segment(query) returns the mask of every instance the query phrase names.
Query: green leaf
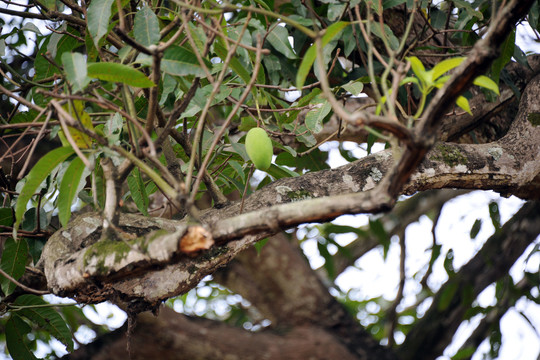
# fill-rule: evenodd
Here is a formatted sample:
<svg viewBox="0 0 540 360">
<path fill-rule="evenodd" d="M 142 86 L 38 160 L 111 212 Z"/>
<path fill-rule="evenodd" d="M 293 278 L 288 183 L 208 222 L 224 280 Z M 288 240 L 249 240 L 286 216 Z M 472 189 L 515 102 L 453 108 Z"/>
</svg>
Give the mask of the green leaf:
<svg viewBox="0 0 540 360">
<path fill-rule="evenodd" d="M 371 26 L 371 29 L 372 33 L 381 39 L 386 39 L 388 42 L 389 47 L 393 50 L 397 50 L 399 47 L 399 41 L 391 29 L 387 24 L 384 24 L 384 33 L 382 32 L 380 27 L 378 23 L 373 26 Z"/>
<path fill-rule="evenodd" d="M 247 69 L 240 62 L 237 57 L 232 57 L 230 60 L 229 66 L 234 72 L 240 76 L 240 77 L 246 84 L 249 83 L 251 76 Z M 221 38 L 218 38 L 214 44 L 214 50 L 221 60 L 224 61 L 227 56 L 227 50 Z"/>
<path fill-rule="evenodd" d="M 101 38 L 107 33 L 111 15 L 111 7 L 115 0 L 93 0 L 89 6 L 87 13 L 87 17 L 88 29 L 93 39 L 95 46 L 98 47 L 98 43 Z"/>
<path fill-rule="evenodd" d="M 237 161 L 231 160 L 230 159 L 229 164 L 240 177 L 243 183 L 245 183 L 246 179 L 245 180 L 245 175 L 243 167 Z"/>
<path fill-rule="evenodd" d="M 158 18 L 149 6 L 145 6 L 136 13 L 134 21 L 134 27 L 133 31 L 134 35 L 136 41 L 145 46 L 153 45 L 158 43 L 160 39 L 160 34 Z"/>
<path fill-rule="evenodd" d="M 277 180 L 277 179 L 291 177 L 295 177 L 299 176 L 299 174 L 285 167 L 279 165 L 273 164 L 269 165 L 271 166 L 266 171 L 267 173 Z"/>
<path fill-rule="evenodd" d="M 389 250 L 390 244 L 390 238 L 383 225 L 380 219 L 373 220 L 371 218 L 369 221 L 369 226 L 370 230 L 375 236 L 379 242 L 383 247 L 383 258 L 386 259 Z"/>
<path fill-rule="evenodd" d="M 16 221 L 14 225 L 14 237 L 16 237 L 16 231 L 21 221 L 29 200 L 30 200 L 40 185 L 51 172 L 61 163 L 74 153 L 73 147 L 62 147 L 53 150 L 48 153 L 39 160 L 26 177 L 26 182 L 21 190 L 17 201 L 15 213 L 16 217 Z"/>
<path fill-rule="evenodd" d="M 451 281 L 447 283 L 447 285 L 441 290 L 441 294 L 439 300 L 437 304 L 437 309 L 440 311 L 444 311 L 448 308 L 452 301 L 457 291 L 459 286 L 457 282 Z"/>
<path fill-rule="evenodd" d="M 456 99 L 456 104 L 462 109 L 471 115 L 472 115 L 468 100 L 463 96 L 459 96 L 457 100 Z"/>
<path fill-rule="evenodd" d="M 342 85 L 343 90 L 344 89 L 350 93 L 354 96 L 356 96 L 363 92 L 364 87 L 363 83 L 360 81 L 351 81 L 344 85 Z"/>
<path fill-rule="evenodd" d="M 493 61 L 491 69 L 491 76 L 495 83 L 499 84 L 499 79 L 501 72 L 505 66 L 509 63 L 511 59 L 514 54 L 515 46 L 515 38 L 516 34 L 515 31 L 512 31 L 503 43 L 500 48 L 500 56 Z"/>
<path fill-rule="evenodd" d="M 320 254 L 325 260 L 324 267 L 330 279 L 334 279 L 336 274 L 335 275 L 336 271 L 333 259 L 333 257 L 330 253 L 327 247 L 323 242 L 317 241 L 317 246 Z"/>
<path fill-rule="evenodd" d="M 78 156 L 73 159 L 63 176 L 59 191 L 58 202 L 58 214 L 60 222 L 65 228 L 71 216 L 71 206 L 78 192 L 79 186 L 85 167 L 83 162 Z"/>
<path fill-rule="evenodd" d="M 42 208 L 39 209 L 39 214 L 36 207 L 32 207 L 25 212 L 23 216 L 23 220 L 21 224 L 22 230 L 32 232 L 38 229 L 45 229 L 49 224 L 47 216 L 47 212 Z M 39 224 L 37 223 L 39 219 Z"/>
<path fill-rule="evenodd" d="M 481 228 L 482 224 L 482 220 L 480 219 L 476 219 L 476 220 L 471 228 L 470 233 L 470 237 L 471 239 L 475 239 L 479 232 Z"/>
<path fill-rule="evenodd" d="M 0 208 L 0 225 L 7 226 L 9 227 L 13 225 L 13 212 L 12 208 L 8 207 L 4 207 L 6 208 Z"/>
<path fill-rule="evenodd" d="M 486 76 L 482 75 L 480 75 L 475 79 L 473 83 L 478 86 L 485 88 L 494 92 L 499 95 L 500 95 L 499 87 L 498 86 L 493 80 Z"/>
<path fill-rule="evenodd" d="M 267 35 L 267 39 L 272 46 L 278 51 L 286 57 L 293 60 L 297 58 L 297 56 L 294 52 L 292 48 L 288 38 L 289 34 L 286 28 L 278 25 Z"/>
<path fill-rule="evenodd" d="M 384 0 L 383 3 L 383 9 L 387 10 L 386 9 L 394 7 L 401 4 L 405 2 L 407 0 Z"/>
<path fill-rule="evenodd" d="M 68 82 L 71 84 L 74 92 L 81 91 L 87 86 L 91 79 L 87 75 L 87 70 L 85 58 L 82 54 L 74 52 L 64 52 L 61 57 L 64 68 Z"/>
<path fill-rule="evenodd" d="M 200 65 L 195 54 L 192 51 L 180 46 L 170 46 L 165 52 L 161 64 L 163 71 L 171 75 L 180 76 L 192 75 L 197 76 L 205 76 L 205 72 Z M 205 59 L 205 63 L 208 68 L 211 68 L 211 64 Z"/>
<path fill-rule="evenodd" d="M 323 103 L 316 104 L 316 108 L 309 111 L 305 118 L 305 123 L 307 128 L 314 133 L 318 133 L 322 131 L 323 127 L 322 125 L 324 119 L 330 112 L 332 108 L 328 101 L 324 101 Z"/>
<path fill-rule="evenodd" d="M 120 114 L 117 112 L 111 116 L 104 126 L 104 136 L 108 141 L 109 144 L 115 144 L 119 141 L 123 126 L 123 120 Z"/>
<path fill-rule="evenodd" d="M 436 81 L 440 76 L 453 69 L 460 65 L 466 58 L 467 57 L 455 57 L 457 58 L 452 58 L 443 60 L 433 67 L 432 72 L 433 70 L 432 81 Z"/>
<path fill-rule="evenodd" d="M 131 86 L 143 88 L 149 88 L 156 85 L 143 73 L 127 65 L 109 62 L 101 62 L 99 63 L 87 64 L 88 76 L 91 77 L 106 81 L 123 83 Z"/>
<path fill-rule="evenodd" d="M 419 85 L 419 81 L 417 77 L 406 77 L 401 80 L 400 85 L 408 84 L 409 83 L 413 83 L 417 85 Z"/>
<path fill-rule="evenodd" d="M 69 352 L 73 351 L 73 345 L 72 334 L 65 321 L 55 309 L 47 306 L 43 308 L 43 305 L 47 305 L 49 304 L 39 297 L 29 294 L 19 296 L 15 301 L 14 304 L 25 307 L 19 310 L 18 309 L 18 314 L 25 317 L 34 323 L 37 323 L 40 327 L 48 332 L 66 346 Z"/>
<path fill-rule="evenodd" d="M 25 239 L 21 239 L 17 241 L 10 237 L 6 239 L 0 264 L 0 268 L 13 278 L 17 280 L 24 274 L 28 252 L 28 246 Z M 1 288 L 5 296 L 9 295 L 16 289 L 16 285 L 8 279 L 0 275 L 0 280 Z"/>
<path fill-rule="evenodd" d="M 268 242 L 269 238 L 265 238 L 261 240 L 260 240 L 254 244 L 255 250 L 256 248 L 257 255 L 261 255 L 260 254 L 264 245 Z"/>
<path fill-rule="evenodd" d="M 6 337 L 6 345 L 9 353 L 14 360 L 38 360 L 32 353 L 27 335 L 31 332 L 31 328 L 25 321 L 13 313 L 6 323 L 5 327 Z"/>
<path fill-rule="evenodd" d="M 137 207 L 140 212 L 148 217 L 148 207 L 149 201 L 145 186 L 139 170 L 136 166 L 127 178 L 128 186 L 131 192 L 131 196 Z"/>
<path fill-rule="evenodd" d="M 470 3 L 464 0 L 453 0 L 456 7 L 465 9 L 466 11 L 471 17 L 475 17 L 479 20 L 483 20 L 484 18 L 483 14 L 479 11 L 475 10 L 471 5 Z"/>
<path fill-rule="evenodd" d="M 530 64 L 529 66 L 527 55 L 522 51 L 520 47 L 516 44 L 514 47 L 514 51 L 513 56 L 516 61 L 520 64 L 530 69 Z"/>
<path fill-rule="evenodd" d="M 39 80 L 53 76 L 55 74 L 60 74 L 59 66 L 54 65 L 47 61 L 45 56 L 47 52 L 52 50 L 57 55 L 53 58 L 57 64 L 61 62 L 61 57 L 63 53 L 72 51 L 81 45 L 75 38 L 69 35 L 59 35 L 59 37 L 46 37 L 38 51 L 38 55 L 35 59 L 34 66 L 36 73 L 33 80 Z M 65 31 L 71 35 L 80 36 L 79 32 L 68 26 L 65 30 L 62 26 L 56 30 Z"/>
<path fill-rule="evenodd" d="M 422 83 L 429 85 L 431 82 L 431 78 L 426 71 L 424 66 L 420 60 L 417 57 L 414 56 L 405 58 L 411 63 L 411 68 L 414 73 Z"/>
<path fill-rule="evenodd" d="M 501 227 L 501 219 L 498 204 L 498 203 L 494 201 L 489 204 L 488 209 L 489 207 L 489 214 L 492 221 L 493 225 L 495 228 L 495 230 L 499 230 Z"/>
<path fill-rule="evenodd" d="M 470 359 L 478 349 L 473 346 L 469 346 L 459 350 L 454 356 L 452 356 L 451 360 L 459 360 Z"/>
<path fill-rule="evenodd" d="M 303 87 L 308 74 L 316 58 L 317 53 L 316 49 L 316 45 L 314 42 L 306 52 L 303 59 L 297 72 L 296 83 L 297 90 Z M 345 27 L 349 25 L 349 22 L 340 21 L 335 23 L 331 25 L 327 28 L 325 33 L 321 40 L 322 46 L 324 47 L 340 33 Z"/>
<path fill-rule="evenodd" d="M 340 18 L 345 10 L 349 5 L 346 3 L 339 3 L 337 4 L 331 4 L 328 6 L 328 10 L 327 15 L 329 20 L 333 22 Z"/>
</svg>

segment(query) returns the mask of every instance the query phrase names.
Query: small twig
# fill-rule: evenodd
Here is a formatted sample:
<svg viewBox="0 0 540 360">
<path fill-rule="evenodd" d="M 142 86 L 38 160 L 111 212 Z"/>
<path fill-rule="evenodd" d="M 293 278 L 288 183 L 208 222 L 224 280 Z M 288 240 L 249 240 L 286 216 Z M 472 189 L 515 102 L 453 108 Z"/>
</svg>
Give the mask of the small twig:
<svg viewBox="0 0 540 360">
<path fill-rule="evenodd" d="M 204 127 L 205 121 L 213 100 L 218 92 L 219 92 L 220 86 L 223 81 L 228 68 L 228 66 L 233 56 L 236 52 L 237 47 L 243 36 L 243 35 L 247 28 L 248 21 L 247 20 L 239 35 L 238 40 L 233 43 L 233 47 L 228 52 L 226 58 L 223 63 L 223 67 L 218 77 L 217 81 L 214 82 L 212 91 L 208 98 L 199 118 L 193 142 L 193 150 L 191 155 L 186 178 L 186 191 L 189 192 L 191 188 L 191 183 L 197 155 L 196 146 L 200 143 Z M 254 67 L 254 77 L 256 78 L 260 64 L 256 62 Z M 204 174 L 204 163 L 199 170 Z M 194 193 L 197 193 L 197 188 L 198 187 L 194 187 Z M 197 177 L 197 186 L 201 177 Z M 208 150 L 208 154 L 210 154 L 212 150 Z M 251 14 L 248 14 L 248 18 L 250 18 Z M 247 87 L 251 90 L 251 85 Z"/>
<path fill-rule="evenodd" d="M 214 137 L 212 143 L 209 148 L 206 156 L 200 167 L 196 180 L 194 183 L 192 192 L 189 200 L 193 202 L 203 175 L 206 171 L 206 169 L 213 151 L 215 148 L 218 142 L 222 137 L 230 123 L 242 104 L 250 93 L 254 83 L 255 83 L 261 63 L 261 56 L 262 42 L 259 36 L 258 41 L 255 63 L 252 76 L 242 95 L 235 106 L 229 114 L 227 118 L 221 127 L 219 132 Z"/>
<path fill-rule="evenodd" d="M 404 289 L 406 277 L 405 271 L 406 253 L 406 245 L 405 232 L 404 230 L 399 234 L 400 254 L 400 281 L 398 291 L 395 299 L 391 307 L 388 312 L 389 329 L 388 332 L 388 348 L 392 347 L 395 343 L 394 332 L 396 328 L 398 318 L 397 313 L 397 308 L 401 302 L 403 298 Z"/>
<path fill-rule="evenodd" d="M 60 105 L 56 100 L 51 100 L 50 104 L 54 107 L 58 115 L 59 120 L 61 124 L 62 129 L 67 140 L 70 144 L 76 153 L 83 162 L 88 169 L 93 169 L 93 164 L 88 159 L 82 152 L 79 147 L 76 143 L 71 134 L 67 125 L 67 121 L 71 124 L 75 123 L 75 121 Z"/>
<path fill-rule="evenodd" d="M 31 127 L 27 127 L 20 135 L 18 139 L 12 143 L 2 156 L 0 156 L 0 162 L 2 162 L 6 156 L 11 155 L 11 153 L 13 149 L 19 142 L 28 132 L 30 128 Z M 40 108 L 40 111 L 38 115 L 34 118 L 33 123 L 36 123 L 39 118 L 46 112 L 47 108 Z M 0 90 L 1 92 L 2 88 L 0 85 Z"/>
<path fill-rule="evenodd" d="M 42 126 L 27 156 L 24 164 L 20 171 L 18 176 L 18 180 L 20 180 L 26 171 L 27 168 L 38 143 L 45 132 L 46 129 L 50 120 L 52 113 L 50 110 Z M 39 226 L 39 221 L 38 224 Z"/>
<path fill-rule="evenodd" d="M 51 293 L 48 291 L 39 290 L 33 289 L 21 283 L 15 279 L 7 273 L 2 269 L 0 267 L 0 274 L 19 287 L 25 291 L 31 293 L 38 295 L 43 295 Z"/>
<path fill-rule="evenodd" d="M 239 214 L 242 214 L 246 195 L 250 180 L 255 168 L 253 164 L 252 164 L 247 179 L 246 177 L 246 182 L 244 190 L 242 196 L 242 198 L 240 206 Z"/>
</svg>

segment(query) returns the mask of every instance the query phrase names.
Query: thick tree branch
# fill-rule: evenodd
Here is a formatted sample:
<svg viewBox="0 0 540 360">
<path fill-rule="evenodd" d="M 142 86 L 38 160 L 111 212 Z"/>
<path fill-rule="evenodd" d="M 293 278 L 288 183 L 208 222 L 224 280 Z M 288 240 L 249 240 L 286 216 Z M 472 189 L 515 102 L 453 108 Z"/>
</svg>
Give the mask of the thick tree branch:
<svg viewBox="0 0 540 360">
<path fill-rule="evenodd" d="M 144 234 L 144 228 L 169 230 L 173 233 L 157 237 L 153 233 L 146 241 L 164 241 L 160 248 L 171 250 L 166 256 L 142 254 L 140 250 L 121 253 L 122 262 L 111 268 L 88 267 L 84 266 L 86 247 L 93 242 L 75 234 L 80 233 L 94 234 L 100 228 L 84 224 L 97 222 L 97 215 L 85 215 L 85 221 L 72 223 L 67 229 L 57 232 L 49 241 L 45 249 L 45 271 L 51 290 L 58 294 L 77 296 L 90 296 L 87 301 L 102 301 L 114 293 L 113 288 L 127 299 L 138 298 L 148 303 L 155 304 L 164 299 L 187 291 L 205 276 L 226 263 L 242 250 L 258 240 L 285 228 L 302 223 L 327 221 L 345 213 L 376 212 L 387 210 L 394 201 L 374 187 L 393 164 L 391 154 L 386 150 L 337 169 L 309 173 L 301 177 L 281 179 L 256 192 L 245 201 L 243 214 L 238 215 L 240 207 L 239 201 L 221 209 L 212 209 L 203 214 L 202 220 L 209 226 L 215 241 L 220 245 L 198 259 L 179 260 L 178 241 L 185 230 L 185 224 L 177 221 L 130 216 L 123 217 L 128 229 L 138 229 L 136 234 Z M 494 189 L 508 193 L 514 193 L 534 183 L 540 172 L 540 165 L 537 160 L 540 149 L 540 127 L 530 120 L 530 114 L 540 113 L 540 107 L 534 95 L 540 91 L 540 76 L 530 83 L 521 100 L 520 110 L 512 127 L 506 136 L 494 143 L 474 145 L 440 144 L 431 151 L 402 192 L 409 193 L 433 188 L 456 187 L 472 189 Z M 81 238 L 81 243 L 76 245 L 65 237 L 65 233 L 73 233 L 72 237 Z M 97 287 L 106 286 L 98 292 L 94 286 L 87 287 L 91 279 L 99 280 Z M 64 248 L 71 244 L 71 250 L 57 251 L 56 247 Z M 146 289 L 138 285 L 140 281 L 149 283 Z M 530 197 L 540 192 L 532 190 Z M 132 273 L 135 267 L 141 272 Z M 163 270 L 152 270 L 157 266 Z"/>
<path fill-rule="evenodd" d="M 361 358 L 368 348 L 371 355 L 381 359 L 395 356 L 386 349 L 379 345 L 368 332 L 364 330 L 342 304 L 337 302 L 320 280 L 302 255 L 301 250 L 287 239 L 285 235 L 281 233 L 271 238 L 258 255 L 253 247 L 241 253 L 225 269 L 214 274 L 214 279 L 247 299 L 261 312 L 262 316 L 272 321 L 272 328 L 284 330 L 301 326 L 315 326 L 332 334 L 354 354 Z"/>
<path fill-rule="evenodd" d="M 330 334 L 322 329 L 307 325 L 298 327 L 286 333 L 270 331 L 252 332 L 230 326 L 217 321 L 189 317 L 178 314 L 168 308 L 162 308 L 160 316 L 154 317 L 148 313 L 139 315 L 137 326 L 131 336 L 133 360 L 154 358 L 158 353 L 161 360 L 222 359 L 257 360 L 261 359 L 276 360 L 287 360 L 310 359 L 316 360 L 335 359 L 351 360 L 366 359 L 353 355 Z M 90 344 L 83 346 L 73 353 L 65 356 L 64 359 L 78 360 L 83 359 L 120 359 L 126 357 L 126 345 L 125 328 L 121 328 L 96 340 Z M 392 357 L 382 357 L 379 359 L 392 359 Z M 149 342 L 154 346 L 148 346 Z"/>
</svg>

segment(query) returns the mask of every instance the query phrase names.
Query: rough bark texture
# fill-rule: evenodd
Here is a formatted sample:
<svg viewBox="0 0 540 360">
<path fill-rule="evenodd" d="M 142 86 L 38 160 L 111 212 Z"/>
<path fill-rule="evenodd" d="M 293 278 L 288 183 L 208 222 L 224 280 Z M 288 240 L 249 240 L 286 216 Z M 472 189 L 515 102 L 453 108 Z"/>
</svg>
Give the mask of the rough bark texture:
<svg viewBox="0 0 540 360">
<path fill-rule="evenodd" d="M 181 237 L 182 231 L 172 236 L 168 233 L 152 234 L 152 241 L 170 242 L 169 247 L 160 246 L 160 252 L 169 249 L 167 254 L 158 254 L 162 259 L 157 270 L 155 261 L 141 261 L 145 257 L 153 257 L 148 253 L 141 255 L 142 248 L 121 249 L 117 256 L 125 260 L 118 264 L 124 268 L 125 277 L 120 268 L 106 269 L 88 263 L 88 248 L 78 249 L 78 245 L 69 241 L 71 231 L 79 232 L 78 241 L 86 246 L 98 239 L 100 219 L 96 214 L 83 215 L 84 222 L 92 225 L 82 232 L 79 222 L 72 222 L 68 228 L 58 232 L 50 239 L 45 250 L 45 267 L 50 286 L 56 293 L 62 295 L 89 296 L 88 301 L 103 301 L 100 292 L 115 292 L 126 301 L 140 299 L 149 304 L 156 304 L 167 298 L 184 292 L 253 243 L 284 228 L 307 222 L 329 220 L 346 213 L 377 212 L 388 209 L 393 201 L 375 187 L 394 163 L 391 152 L 384 151 L 339 168 L 310 173 L 298 178 L 281 179 L 256 192 L 244 202 L 244 214 L 239 214 L 240 202 L 234 203 L 221 209 L 208 210 L 202 217 L 218 245 L 199 258 L 178 257 L 176 241 Z M 464 144 L 440 143 L 429 153 L 404 188 L 405 195 L 422 190 L 443 188 L 494 189 L 506 195 L 516 194 L 533 199 L 538 198 L 540 191 L 529 191 L 536 186 L 536 178 L 540 172 L 540 164 L 537 160 L 540 150 L 540 127 L 531 122 L 531 114 L 540 113 L 540 107 L 534 95 L 540 93 L 540 77 L 535 77 L 529 84 L 521 99 L 520 110 L 507 135 L 497 141 L 487 144 Z M 185 225 L 179 221 L 131 216 L 123 218 L 127 228 L 139 226 L 139 232 L 155 229 L 180 229 Z M 87 291 L 83 290 L 89 283 L 89 277 L 101 282 L 101 290 L 97 290 L 93 281 Z M 79 252 L 58 251 L 65 244 L 72 244 Z M 141 275 L 138 271 L 149 270 Z"/>
</svg>

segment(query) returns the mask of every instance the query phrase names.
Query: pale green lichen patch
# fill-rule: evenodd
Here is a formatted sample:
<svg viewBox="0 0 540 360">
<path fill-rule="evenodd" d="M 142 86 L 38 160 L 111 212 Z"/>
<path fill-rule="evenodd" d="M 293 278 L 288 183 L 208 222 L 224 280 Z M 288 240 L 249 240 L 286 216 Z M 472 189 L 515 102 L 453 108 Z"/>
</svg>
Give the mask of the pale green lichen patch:
<svg viewBox="0 0 540 360">
<path fill-rule="evenodd" d="M 375 182 L 379 182 L 382 179 L 383 175 L 381 171 L 377 168 L 373 167 L 371 170 L 370 175 L 373 179 Z"/>
<path fill-rule="evenodd" d="M 286 196 L 292 201 L 299 201 L 312 198 L 311 193 L 307 191 L 302 189 L 302 190 L 291 191 L 287 192 Z"/>
<path fill-rule="evenodd" d="M 284 196 L 290 200 L 291 202 L 314 198 L 313 197 L 311 193 L 307 191 L 302 189 L 300 190 L 291 190 L 293 189 L 287 186 L 276 186 L 276 192 L 280 195 Z"/>
<path fill-rule="evenodd" d="M 131 251 L 135 251 L 141 255 L 147 252 L 149 247 L 152 242 L 168 234 L 168 231 L 164 230 L 157 230 L 147 235 L 128 240 L 114 239 L 102 239 L 88 247 L 84 255 L 84 267 L 88 266 L 95 267 L 97 274 L 107 274 L 111 267 L 125 259 Z"/>
<path fill-rule="evenodd" d="M 531 124 L 532 125 L 536 127 L 536 126 L 540 126 L 540 113 L 529 113 L 527 117 L 528 120 Z"/>
<path fill-rule="evenodd" d="M 459 149 L 446 145 L 440 144 L 436 146 L 436 149 L 439 153 L 431 157 L 432 160 L 441 161 L 448 165 L 452 167 L 459 165 L 466 165 L 468 162 L 467 157 L 462 154 Z"/>
<path fill-rule="evenodd" d="M 492 147 L 488 149 L 488 153 L 492 156 L 495 161 L 498 161 L 501 157 L 503 153 L 503 149 L 500 147 Z"/>
<path fill-rule="evenodd" d="M 84 255 L 84 265 L 87 266 L 92 262 L 96 261 L 96 273 L 105 274 L 108 272 L 108 266 L 106 266 L 106 260 L 114 255 L 114 262 L 118 262 L 124 258 L 128 254 L 131 249 L 128 243 L 121 241 L 104 239 L 106 240 L 101 240 L 89 246 Z"/>
</svg>

